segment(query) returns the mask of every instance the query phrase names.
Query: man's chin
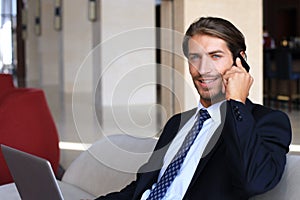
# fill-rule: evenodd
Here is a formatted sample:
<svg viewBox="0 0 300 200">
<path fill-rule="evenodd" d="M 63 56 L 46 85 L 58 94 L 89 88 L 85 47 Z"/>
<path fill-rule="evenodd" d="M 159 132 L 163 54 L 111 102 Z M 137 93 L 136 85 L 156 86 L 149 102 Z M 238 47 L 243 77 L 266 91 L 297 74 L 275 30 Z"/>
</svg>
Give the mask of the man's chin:
<svg viewBox="0 0 300 200">
<path fill-rule="evenodd" d="M 210 102 L 212 104 L 225 100 L 225 94 L 221 93 L 216 94 L 212 94 L 211 91 L 208 95 L 207 93 L 205 94 L 200 94 L 200 98 L 204 101 L 206 102 Z"/>
</svg>

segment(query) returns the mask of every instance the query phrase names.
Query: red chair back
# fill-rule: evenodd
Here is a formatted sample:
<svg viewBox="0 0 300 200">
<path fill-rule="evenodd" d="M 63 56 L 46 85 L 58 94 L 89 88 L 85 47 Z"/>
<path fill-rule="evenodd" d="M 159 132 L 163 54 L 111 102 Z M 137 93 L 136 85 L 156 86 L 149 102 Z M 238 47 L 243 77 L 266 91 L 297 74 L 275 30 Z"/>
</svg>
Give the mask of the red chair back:
<svg viewBox="0 0 300 200">
<path fill-rule="evenodd" d="M 49 160 L 55 173 L 57 173 L 59 162 L 59 139 L 57 130 L 51 114 L 43 91 L 39 89 L 24 89 L 16 88 L 6 93 L 3 97 L 0 98 L 0 119 L 1 123 L 0 130 L 0 144 L 4 144 L 23 151 L 36 155 Z M 0 152 L 0 185 L 13 182 L 11 175 L 3 157 L 1 150 Z"/>
</svg>

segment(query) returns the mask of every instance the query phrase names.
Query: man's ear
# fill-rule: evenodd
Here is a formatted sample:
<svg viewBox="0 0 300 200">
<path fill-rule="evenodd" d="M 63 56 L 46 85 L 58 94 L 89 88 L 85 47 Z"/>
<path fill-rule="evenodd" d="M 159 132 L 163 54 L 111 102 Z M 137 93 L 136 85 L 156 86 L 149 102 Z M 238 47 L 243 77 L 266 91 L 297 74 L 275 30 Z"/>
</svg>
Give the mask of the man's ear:
<svg viewBox="0 0 300 200">
<path fill-rule="evenodd" d="M 245 52 L 246 51 L 241 51 L 240 53 L 245 60 L 247 60 L 247 56 Z"/>
</svg>

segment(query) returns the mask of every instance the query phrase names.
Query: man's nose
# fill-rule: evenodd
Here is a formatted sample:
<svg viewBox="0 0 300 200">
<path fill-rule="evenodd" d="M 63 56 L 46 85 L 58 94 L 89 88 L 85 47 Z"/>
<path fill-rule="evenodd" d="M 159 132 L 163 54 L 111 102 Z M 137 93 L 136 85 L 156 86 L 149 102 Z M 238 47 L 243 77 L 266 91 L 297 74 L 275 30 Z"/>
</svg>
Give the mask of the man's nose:
<svg viewBox="0 0 300 200">
<path fill-rule="evenodd" d="M 199 62 L 199 65 L 197 67 L 198 72 L 201 74 L 205 74 L 212 71 L 214 67 L 214 66 L 211 59 L 209 59 L 211 58 L 207 56 L 203 56 L 201 60 L 201 62 Z"/>
</svg>

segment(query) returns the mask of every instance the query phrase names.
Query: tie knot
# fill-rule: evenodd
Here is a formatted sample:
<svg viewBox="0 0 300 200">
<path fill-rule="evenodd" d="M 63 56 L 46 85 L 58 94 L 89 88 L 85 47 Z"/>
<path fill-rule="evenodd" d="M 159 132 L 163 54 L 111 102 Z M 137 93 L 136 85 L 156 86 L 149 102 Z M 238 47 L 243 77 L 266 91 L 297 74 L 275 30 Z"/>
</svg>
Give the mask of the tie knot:
<svg viewBox="0 0 300 200">
<path fill-rule="evenodd" d="M 207 110 L 202 108 L 201 110 L 200 108 L 199 115 L 199 120 L 204 122 L 206 120 L 210 118 L 210 116 Z"/>
</svg>

